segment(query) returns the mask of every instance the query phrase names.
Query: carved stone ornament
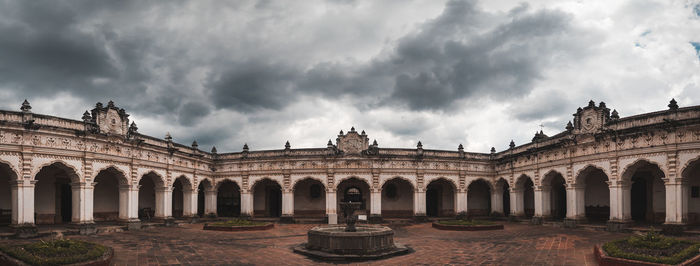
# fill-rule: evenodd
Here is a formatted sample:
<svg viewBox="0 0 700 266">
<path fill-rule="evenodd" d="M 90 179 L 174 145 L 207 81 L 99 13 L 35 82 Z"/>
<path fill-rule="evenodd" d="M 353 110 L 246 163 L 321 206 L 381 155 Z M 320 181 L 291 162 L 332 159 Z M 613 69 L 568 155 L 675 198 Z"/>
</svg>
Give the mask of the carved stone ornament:
<svg viewBox="0 0 700 266">
<path fill-rule="evenodd" d="M 347 133 L 348 134 L 343 135 L 339 135 L 337 140 L 338 144 L 338 149 L 347 154 L 359 154 L 364 150 L 368 149 L 369 145 L 369 141 L 368 137 L 360 135 L 356 131 L 352 130 Z"/>
</svg>

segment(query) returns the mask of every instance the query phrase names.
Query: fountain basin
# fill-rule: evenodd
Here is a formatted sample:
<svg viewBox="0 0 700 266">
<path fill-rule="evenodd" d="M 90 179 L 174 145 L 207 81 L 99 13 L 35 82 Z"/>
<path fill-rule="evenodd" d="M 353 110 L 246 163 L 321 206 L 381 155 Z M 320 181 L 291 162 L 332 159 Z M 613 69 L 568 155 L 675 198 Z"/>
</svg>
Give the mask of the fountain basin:
<svg viewBox="0 0 700 266">
<path fill-rule="evenodd" d="M 385 226 L 372 226 L 358 225 L 355 232 L 345 232 L 345 226 L 321 226 L 315 227 L 308 231 L 308 242 L 295 247 L 294 251 L 305 255 L 324 260 L 366 260 L 379 259 L 407 253 L 411 250 L 402 245 L 394 243 L 393 239 L 394 233 L 391 229 Z"/>
</svg>

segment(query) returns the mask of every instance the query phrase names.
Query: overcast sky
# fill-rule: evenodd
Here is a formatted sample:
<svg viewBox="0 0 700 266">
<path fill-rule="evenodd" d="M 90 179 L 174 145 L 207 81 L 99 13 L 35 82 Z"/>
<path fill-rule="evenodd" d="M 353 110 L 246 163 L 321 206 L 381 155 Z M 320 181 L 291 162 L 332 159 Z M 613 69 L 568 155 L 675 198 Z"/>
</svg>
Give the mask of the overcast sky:
<svg viewBox="0 0 700 266">
<path fill-rule="evenodd" d="M 34 112 L 78 119 L 98 101 L 112 100 L 130 114 L 142 133 L 162 138 L 168 130 L 176 141 L 187 145 L 196 139 L 205 151 L 215 144 L 220 152 L 238 152 L 246 142 L 252 150 L 280 149 L 288 139 L 293 148 L 322 147 L 341 130 L 363 130 L 382 147 L 413 148 L 420 139 L 426 149 L 456 150 L 461 142 L 471 152 L 488 152 L 491 146 L 504 150 L 512 138 L 518 145 L 529 141 L 542 124 L 548 136 L 561 132 L 579 106 L 585 106 L 589 100 L 602 101 L 625 116 L 664 109 L 673 96 L 681 106 L 700 105 L 700 2 L 659 0 L 593 1 L 411 1 L 407 0 L 201 1 L 0 1 L 0 109 L 17 111 L 25 98 L 31 102 Z"/>
</svg>

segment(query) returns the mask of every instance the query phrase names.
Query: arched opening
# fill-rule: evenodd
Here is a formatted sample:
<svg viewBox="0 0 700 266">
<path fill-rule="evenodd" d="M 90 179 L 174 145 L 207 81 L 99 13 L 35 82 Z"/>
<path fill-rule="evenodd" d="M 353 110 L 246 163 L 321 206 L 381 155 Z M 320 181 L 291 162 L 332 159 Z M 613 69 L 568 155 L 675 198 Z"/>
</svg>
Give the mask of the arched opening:
<svg viewBox="0 0 700 266">
<path fill-rule="evenodd" d="M 0 163 L 0 226 L 10 225 L 12 217 L 12 202 L 11 181 L 17 180 L 17 176 L 8 164 Z"/>
<path fill-rule="evenodd" d="M 259 181 L 253 186 L 254 216 L 259 217 L 280 217 L 282 210 L 282 197 L 281 186 L 276 182 L 267 178 Z"/>
<path fill-rule="evenodd" d="M 219 186 L 217 193 L 217 216 L 222 217 L 236 217 L 240 216 L 241 208 L 241 204 L 240 199 L 241 199 L 239 186 L 235 183 L 229 180 L 224 180 Z"/>
<path fill-rule="evenodd" d="M 685 188 L 687 196 L 684 200 L 687 200 L 688 212 L 687 218 L 688 224 L 696 225 L 700 224 L 700 158 L 690 163 L 681 173 L 683 180 L 688 183 L 689 188 Z"/>
<path fill-rule="evenodd" d="M 155 217 L 156 213 L 160 213 L 157 209 L 158 207 L 156 203 L 156 190 L 160 188 L 161 189 L 165 186 L 160 176 L 152 172 L 151 172 L 143 176 L 139 182 L 139 194 L 138 214 L 139 218 L 143 221 L 149 221 Z"/>
<path fill-rule="evenodd" d="M 80 199 L 74 199 L 72 191 L 71 183 L 79 181 L 77 176 L 72 169 L 60 163 L 54 163 L 44 167 L 37 173 L 35 178 L 37 181 L 35 188 L 35 219 L 36 224 L 51 224 L 68 223 L 72 221 L 73 207 L 73 203 Z"/>
<path fill-rule="evenodd" d="M 171 206 L 172 204 L 172 217 L 179 218 L 184 216 L 184 210 L 187 199 L 185 194 L 191 191 L 190 184 L 189 180 L 185 176 L 181 176 L 173 182 L 172 199 Z"/>
<path fill-rule="evenodd" d="M 447 180 L 440 178 L 429 183 L 426 190 L 426 215 L 430 217 L 440 217 L 455 216 L 455 189 L 453 183 Z"/>
<path fill-rule="evenodd" d="M 606 222 L 610 217 L 610 193 L 608 183 L 608 178 L 604 171 L 598 168 L 591 166 L 589 166 L 582 170 L 577 178 L 576 186 L 583 186 L 584 192 L 584 210 L 586 219 L 590 222 Z"/>
<path fill-rule="evenodd" d="M 502 205 L 501 203 L 503 213 L 501 213 L 505 216 L 509 216 L 511 212 L 510 199 L 510 191 L 508 182 L 504 179 L 500 178 L 496 184 L 495 189 L 496 189 L 502 193 L 501 197 L 502 201 Z"/>
<path fill-rule="evenodd" d="M 548 194 L 546 198 L 544 196 L 542 200 L 549 200 L 548 208 L 543 209 L 544 216 L 548 216 L 556 220 L 560 220 L 566 218 L 567 211 L 566 182 L 562 174 L 552 171 L 545 175 L 542 181 L 542 191 L 544 194 Z"/>
<path fill-rule="evenodd" d="M 644 160 L 641 160 L 628 167 L 622 175 L 623 179 L 631 181 L 629 197 L 629 208 L 632 220 L 641 223 L 663 223 L 665 220 L 665 185 L 663 181 L 664 175 L 663 171 L 656 165 Z"/>
<path fill-rule="evenodd" d="M 516 193 L 518 196 L 518 202 L 519 206 L 516 206 L 516 215 L 523 216 L 527 218 L 530 218 L 534 216 L 534 184 L 531 179 L 527 175 L 522 175 L 516 183 L 517 192 Z"/>
<path fill-rule="evenodd" d="M 297 182 L 294 187 L 294 217 L 310 217 L 314 218 L 325 217 L 326 199 L 326 191 L 324 185 L 319 181 L 311 178 L 307 178 Z"/>
<path fill-rule="evenodd" d="M 470 183 L 468 187 L 467 196 L 467 213 L 469 217 L 488 216 L 491 212 L 491 189 L 489 183 L 481 179 L 479 179 Z"/>
<path fill-rule="evenodd" d="M 117 221 L 120 217 L 120 187 L 127 184 L 127 180 L 123 173 L 112 167 L 110 167 L 99 172 L 93 181 L 95 182 L 93 194 L 93 218 L 95 222 L 110 221 Z"/>
<path fill-rule="evenodd" d="M 368 184 L 364 181 L 360 179 L 356 178 L 349 178 L 339 183 L 337 187 L 337 203 L 336 210 L 338 210 L 338 215 L 339 221 L 344 221 L 345 217 L 341 217 L 342 215 L 342 210 L 340 207 L 340 202 L 354 201 L 355 202 L 359 200 L 361 204 L 360 208 L 354 213 L 360 215 L 369 215 L 370 192 L 370 188 Z M 350 197 L 347 193 L 351 188 L 355 188 L 360 191 L 360 195 L 356 198 Z"/>
<path fill-rule="evenodd" d="M 197 188 L 197 194 L 198 192 L 197 201 L 197 215 L 200 217 L 204 217 L 205 213 L 206 191 L 210 189 L 211 189 L 212 185 L 209 181 L 208 179 L 203 179 L 199 184 Z"/>
<path fill-rule="evenodd" d="M 413 209 L 414 195 L 412 183 L 400 178 L 393 178 L 393 179 L 386 181 L 382 187 L 381 200 L 381 215 L 385 218 L 407 218 L 413 216 Z"/>
</svg>

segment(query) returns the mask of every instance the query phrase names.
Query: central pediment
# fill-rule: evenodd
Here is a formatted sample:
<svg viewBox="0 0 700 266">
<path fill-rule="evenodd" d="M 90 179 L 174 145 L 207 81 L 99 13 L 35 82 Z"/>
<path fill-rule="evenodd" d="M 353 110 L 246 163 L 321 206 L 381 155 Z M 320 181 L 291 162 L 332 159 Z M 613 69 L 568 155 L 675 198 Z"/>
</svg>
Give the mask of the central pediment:
<svg viewBox="0 0 700 266">
<path fill-rule="evenodd" d="M 341 130 L 336 141 L 338 149 L 345 154 L 351 155 L 354 154 L 361 154 L 365 150 L 369 149 L 369 140 L 365 132 L 359 133 L 352 127 L 350 131 L 345 134 Z"/>
</svg>

